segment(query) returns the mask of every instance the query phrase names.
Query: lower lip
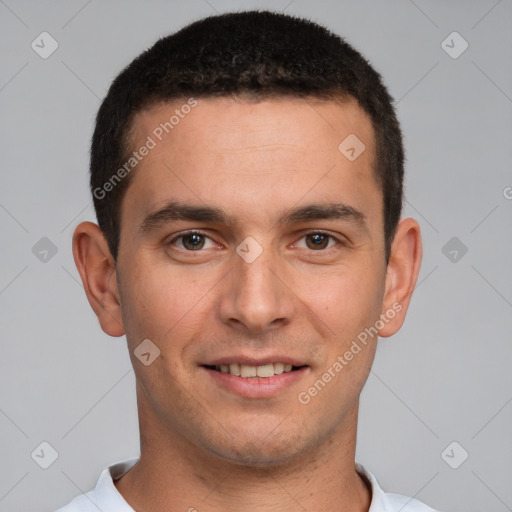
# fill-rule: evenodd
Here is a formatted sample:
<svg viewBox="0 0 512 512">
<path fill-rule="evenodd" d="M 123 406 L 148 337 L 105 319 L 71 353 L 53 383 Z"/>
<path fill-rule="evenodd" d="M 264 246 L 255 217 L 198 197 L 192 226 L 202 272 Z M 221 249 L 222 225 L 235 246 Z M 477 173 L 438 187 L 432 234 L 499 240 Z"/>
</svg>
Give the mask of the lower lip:
<svg viewBox="0 0 512 512">
<path fill-rule="evenodd" d="M 246 398 L 267 398 L 275 396 L 281 391 L 292 386 L 304 377 L 310 367 L 303 367 L 296 370 L 264 378 L 245 378 L 221 372 L 207 368 L 201 367 L 217 384 L 226 390 Z"/>
</svg>

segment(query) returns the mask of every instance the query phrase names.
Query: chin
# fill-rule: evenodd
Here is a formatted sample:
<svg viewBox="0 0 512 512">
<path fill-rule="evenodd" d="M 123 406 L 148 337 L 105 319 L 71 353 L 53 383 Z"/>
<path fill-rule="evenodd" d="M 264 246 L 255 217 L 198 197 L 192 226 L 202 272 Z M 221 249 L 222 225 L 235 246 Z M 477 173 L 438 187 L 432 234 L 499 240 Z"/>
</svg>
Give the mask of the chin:
<svg viewBox="0 0 512 512">
<path fill-rule="evenodd" d="M 298 459 L 306 452 L 316 446 L 318 439 L 307 440 L 304 435 L 304 432 L 300 434 L 296 432 L 291 433 L 281 432 L 277 435 L 270 434 L 263 438 L 260 431 L 260 435 L 247 436 L 237 435 L 235 443 L 232 437 L 225 440 L 230 443 L 223 446 L 209 444 L 209 450 L 213 455 L 227 462 L 237 465 L 249 468 L 259 468 L 263 469 L 284 466 Z"/>
</svg>

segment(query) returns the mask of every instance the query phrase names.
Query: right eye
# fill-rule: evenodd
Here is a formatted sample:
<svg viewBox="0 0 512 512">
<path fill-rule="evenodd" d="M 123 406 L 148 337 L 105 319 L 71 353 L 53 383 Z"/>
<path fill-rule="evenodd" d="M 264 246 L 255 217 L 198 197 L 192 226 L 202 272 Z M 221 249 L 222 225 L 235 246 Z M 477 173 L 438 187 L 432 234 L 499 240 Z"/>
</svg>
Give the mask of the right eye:
<svg viewBox="0 0 512 512">
<path fill-rule="evenodd" d="M 193 232 L 183 233 L 176 237 L 172 239 L 169 243 L 171 245 L 175 245 L 181 249 L 188 251 L 199 251 L 202 249 L 207 249 L 213 247 L 214 245 L 210 238 L 203 234 L 198 232 L 192 231 Z M 208 240 L 211 243 L 208 246 Z"/>
</svg>

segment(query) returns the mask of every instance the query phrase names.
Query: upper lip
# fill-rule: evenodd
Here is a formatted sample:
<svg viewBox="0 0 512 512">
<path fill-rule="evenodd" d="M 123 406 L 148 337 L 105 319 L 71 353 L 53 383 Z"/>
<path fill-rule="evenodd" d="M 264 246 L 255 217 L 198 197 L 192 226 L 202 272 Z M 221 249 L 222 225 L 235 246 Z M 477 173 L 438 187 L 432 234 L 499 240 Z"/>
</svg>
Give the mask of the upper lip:
<svg viewBox="0 0 512 512">
<path fill-rule="evenodd" d="M 251 366 L 261 366 L 273 363 L 279 363 L 290 364 L 297 367 L 307 366 L 303 360 L 297 359 L 289 356 L 279 355 L 275 355 L 263 357 L 255 357 L 244 355 L 240 355 L 238 356 L 230 356 L 220 357 L 201 363 L 201 366 L 217 366 L 224 365 L 228 366 L 231 364 L 241 364 Z"/>
</svg>

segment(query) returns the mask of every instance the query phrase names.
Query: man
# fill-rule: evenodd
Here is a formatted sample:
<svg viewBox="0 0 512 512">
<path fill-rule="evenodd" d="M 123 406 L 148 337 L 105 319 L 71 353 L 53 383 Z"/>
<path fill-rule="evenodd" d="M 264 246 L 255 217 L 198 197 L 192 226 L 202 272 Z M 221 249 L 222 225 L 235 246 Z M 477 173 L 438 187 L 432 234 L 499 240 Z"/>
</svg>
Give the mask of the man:
<svg viewBox="0 0 512 512">
<path fill-rule="evenodd" d="M 433 511 L 416 500 L 382 491 L 371 473 L 355 462 L 358 400 L 374 359 L 378 336 L 389 337 L 401 328 L 418 275 L 421 257 L 420 229 L 414 219 L 401 219 L 403 164 L 402 138 L 391 99 L 380 78 L 364 58 L 339 37 L 308 20 L 262 11 L 220 15 L 201 20 L 160 41 L 133 61 L 113 83 L 99 111 L 91 149 L 91 188 L 99 225 L 84 221 L 74 230 L 73 253 L 89 301 L 107 335 L 126 336 L 136 378 L 141 446 L 140 458 L 116 464 L 104 470 L 94 490 L 75 499 L 61 511 L 190 511 Z"/>
</svg>

